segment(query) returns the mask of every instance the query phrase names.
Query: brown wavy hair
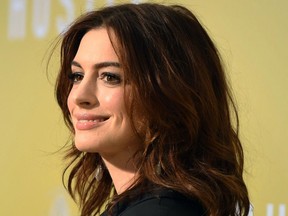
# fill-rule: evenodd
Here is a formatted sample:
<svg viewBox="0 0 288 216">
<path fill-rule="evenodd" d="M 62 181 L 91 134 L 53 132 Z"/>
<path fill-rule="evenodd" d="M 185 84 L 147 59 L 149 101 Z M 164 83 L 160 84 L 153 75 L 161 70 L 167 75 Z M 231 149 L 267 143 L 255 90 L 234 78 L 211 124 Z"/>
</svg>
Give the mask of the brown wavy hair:
<svg viewBox="0 0 288 216">
<path fill-rule="evenodd" d="M 67 187 L 72 197 L 80 202 L 81 216 L 97 215 L 110 197 L 110 208 L 121 199 L 132 197 L 148 189 L 153 185 L 161 186 L 172 189 L 186 195 L 197 199 L 207 211 L 208 216 L 248 215 L 249 207 L 249 199 L 247 189 L 243 177 L 243 152 L 238 133 L 238 120 L 237 111 L 231 95 L 219 54 L 213 42 L 193 13 L 184 7 L 179 5 L 167 6 L 156 4 L 145 3 L 137 5 L 129 4 L 117 5 L 86 13 L 77 19 L 62 36 L 61 47 L 61 66 L 56 85 L 56 94 L 58 103 L 63 113 L 65 122 L 71 131 L 72 135 L 72 143 L 65 158 L 71 160 L 63 175 L 68 173 Z M 117 41 L 111 39 L 131 88 L 132 99 L 128 105 L 130 115 L 135 131 L 143 141 L 143 147 L 137 152 L 136 163 L 139 176 L 130 189 L 119 195 L 110 195 L 114 185 L 106 168 L 101 182 L 96 182 L 92 175 L 97 165 L 103 163 L 98 153 L 84 153 L 77 150 L 74 145 L 73 138 L 74 131 L 67 105 L 67 99 L 72 85 L 68 79 L 71 69 L 71 64 L 82 38 L 89 30 L 106 27 L 108 32 L 113 34 Z M 157 175 L 156 168 L 159 161 L 161 166 L 161 174 Z"/>
</svg>

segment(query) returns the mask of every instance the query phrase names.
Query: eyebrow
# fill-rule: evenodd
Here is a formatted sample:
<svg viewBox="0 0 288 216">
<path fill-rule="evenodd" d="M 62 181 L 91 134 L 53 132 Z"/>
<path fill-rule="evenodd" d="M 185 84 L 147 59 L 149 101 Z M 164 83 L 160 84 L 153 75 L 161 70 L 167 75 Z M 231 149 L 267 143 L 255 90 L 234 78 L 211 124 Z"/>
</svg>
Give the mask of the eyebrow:
<svg viewBox="0 0 288 216">
<path fill-rule="evenodd" d="M 121 68 L 121 67 L 120 63 L 116 62 L 111 62 L 107 61 L 109 62 L 102 62 L 95 64 L 94 63 L 94 67 L 93 65 L 94 69 L 98 70 L 102 68 L 109 67 L 111 66 Z M 76 61 L 72 61 L 71 64 L 71 66 L 75 66 L 81 68 L 82 70 L 82 68 L 81 64 Z"/>
</svg>

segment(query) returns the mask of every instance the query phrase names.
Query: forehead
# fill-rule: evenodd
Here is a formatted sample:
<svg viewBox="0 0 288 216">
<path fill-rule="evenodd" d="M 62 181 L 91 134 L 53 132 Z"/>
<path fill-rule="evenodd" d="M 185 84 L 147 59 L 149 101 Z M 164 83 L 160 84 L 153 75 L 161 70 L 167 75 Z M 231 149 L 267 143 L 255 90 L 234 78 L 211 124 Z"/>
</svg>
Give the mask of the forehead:
<svg viewBox="0 0 288 216">
<path fill-rule="evenodd" d="M 92 62 L 97 63 L 105 61 L 114 61 L 119 62 L 119 60 L 111 41 L 107 29 L 103 27 L 103 28 L 92 29 L 85 34 L 81 40 L 76 54 L 74 58 L 74 61 L 76 61 L 80 63 L 87 63 Z"/>
</svg>

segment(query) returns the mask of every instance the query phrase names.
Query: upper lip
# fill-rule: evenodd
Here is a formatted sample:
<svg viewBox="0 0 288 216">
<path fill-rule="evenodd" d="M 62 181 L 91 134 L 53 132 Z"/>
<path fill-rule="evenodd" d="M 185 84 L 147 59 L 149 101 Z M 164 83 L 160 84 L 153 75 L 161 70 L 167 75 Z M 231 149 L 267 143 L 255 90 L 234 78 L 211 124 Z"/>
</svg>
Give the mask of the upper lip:
<svg viewBox="0 0 288 216">
<path fill-rule="evenodd" d="M 99 115 L 84 113 L 78 113 L 74 115 L 77 120 L 79 121 L 84 120 L 88 121 L 99 120 L 105 121 L 105 120 L 109 119 L 109 116 L 107 115 Z"/>
</svg>

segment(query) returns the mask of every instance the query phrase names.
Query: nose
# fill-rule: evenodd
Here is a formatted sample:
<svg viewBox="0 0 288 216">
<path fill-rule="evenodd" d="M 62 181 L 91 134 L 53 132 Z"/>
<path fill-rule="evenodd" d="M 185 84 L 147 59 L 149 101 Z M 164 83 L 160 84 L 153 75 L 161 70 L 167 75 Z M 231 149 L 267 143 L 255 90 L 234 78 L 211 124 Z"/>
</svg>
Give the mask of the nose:
<svg viewBox="0 0 288 216">
<path fill-rule="evenodd" d="M 96 106 L 99 106 L 99 103 L 97 95 L 97 85 L 95 80 L 91 80 L 87 79 L 84 78 L 78 85 L 74 92 L 74 102 L 79 106 L 83 107 L 88 108 Z"/>
</svg>

